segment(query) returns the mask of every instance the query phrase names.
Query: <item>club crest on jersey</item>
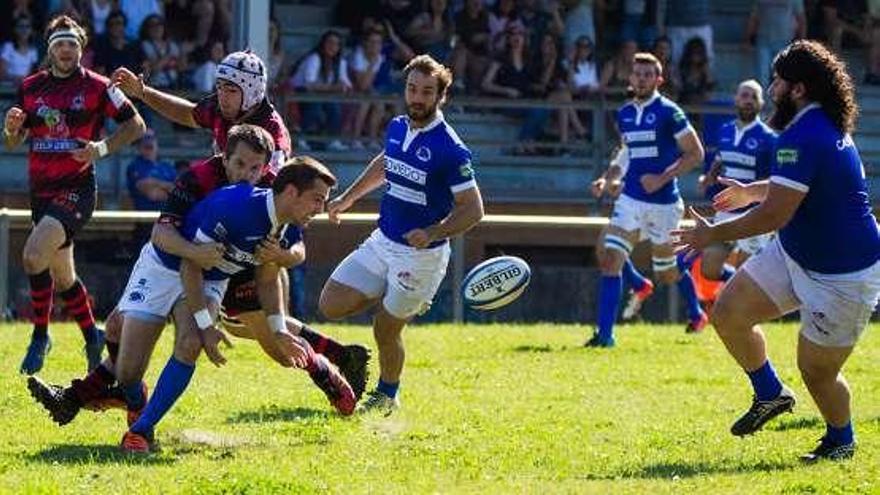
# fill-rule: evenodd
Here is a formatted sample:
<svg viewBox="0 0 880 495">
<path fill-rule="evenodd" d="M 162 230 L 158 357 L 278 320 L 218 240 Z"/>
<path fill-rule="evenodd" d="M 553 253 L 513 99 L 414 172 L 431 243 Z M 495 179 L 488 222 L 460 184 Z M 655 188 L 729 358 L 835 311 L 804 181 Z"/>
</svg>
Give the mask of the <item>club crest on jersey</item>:
<svg viewBox="0 0 880 495">
<path fill-rule="evenodd" d="M 656 120 L 656 116 L 654 113 L 650 112 L 651 113 L 646 114 L 645 119 L 646 123 L 650 125 L 654 124 Z"/>
<path fill-rule="evenodd" d="M 421 146 L 416 150 L 416 157 L 420 159 L 421 161 L 426 162 L 431 159 L 431 152 L 427 147 Z"/>
<path fill-rule="evenodd" d="M 225 228 L 221 223 L 217 223 L 213 229 L 215 236 L 218 240 L 222 240 L 226 238 L 227 234 L 227 230 Z"/>
<path fill-rule="evenodd" d="M 85 99 L 84 94 L 80 93 L 74 97 L 71 103 L 70 108 L 76 111 L 85 109 Z"/>
<path fill-rule="evenodd" d="M 745 145 L 747 149 L 752 150 L 756 149 L 758 147 L 758 143 L 756 139 L 751 137 L 746 140 Z"/>
<path fill-rule="evenodd" d="M 794 164 L 798 162 L 798 150 L 790 148 L 783 148 L 777 150 L 777 154 L 776 158 L 779 165 Z"/>
</svg>

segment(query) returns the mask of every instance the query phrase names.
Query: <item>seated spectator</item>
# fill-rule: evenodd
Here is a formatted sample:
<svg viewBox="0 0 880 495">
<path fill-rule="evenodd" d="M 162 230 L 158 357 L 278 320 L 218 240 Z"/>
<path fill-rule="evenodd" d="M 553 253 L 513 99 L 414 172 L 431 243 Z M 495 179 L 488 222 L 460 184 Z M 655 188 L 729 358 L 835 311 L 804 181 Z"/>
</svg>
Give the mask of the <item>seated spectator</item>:
<svg viewBox="0 0 880 495">
<path fill-rule="evenodd" d="M 686 42 L 679 67 L 681 82 L 681 90 L 678 103 L 700 105 L 706 102 L 710 96 L 715 84 L 710 72 L 708 56 L 706 50 L 706 46 L 701 38 L 695 37 Z"/>
<path fill-rule="evenodd" d="M 490 46 L 490 52 L 494 55 L 500 55 L 504 53 L 505 49 L 505 43 L 508 27 L 514 24 L 518 24 L 522 27 L 525 27 L 516 12 L 516 5 L 514 0 L 498 0 L 489 16 Z"/>
<path fill-rule="evenodd" d="M 621 39 L 628 39 L 637 40 L 640 49 L 647 49 L 655 46 L 659 28 L 658 23 L 660 11 L 660 2 L 656 0 L 626 0 L 622 2 L 623 4 L 623 14 L 621 34 Z"/>
<path fill-rule="evenodd" d="M 482 0 L 466 0 L 465 7 L 458 15 L 455 21 L 456 33 L 458 40 L 454 48 L 452 68 L 454 76 L 454 90 L 464 89 L 463 84 L 469 91 L 480 87 L 485 71 L 489 64 L 490 40 L 489 15 L 484 6 Z"/>
<path fill-rule="evenodd" d="M 0 81 L 17 84 L 34 70 L 38 62 L 38 56 L 36 47 L 33 42 L 32 34 L 33 30 L 31 17 L 24 15 L 20 15 L 14 21 L 14 35 L 12 41 L 4 42 L 0 51 Z"/>
<path fill-rule="evenodd" d="M 331 30 L 323 34 L 317 46 L 298 63 L 291 81 L 296 92 L 329 93 L 349 93 L 352 89 L 352 84 L 348 76 L 347 63 L 341 52 L 342 38 L 338 32 Z M 349 149 L 337 138 L 342 130 L 342 119 L 340 102 L 330 102 L 300 103 L 303 130 L 308 133 L 317 133 L 323 129 L 333 138 L 326 148 L 332 151 L 343 151 Z M 300 148 L 309 148 L 308 143 L 298 143 Z"/>
<path fill-rule="evenodd" d="M 597 0 L 568 0 L 566 10 L 564 16 L 564 45 L 569 52 L 580 36 L 587 36 L 591 39 L 596 39 L 596 34 L 593 13 L 594 4 Z"/>
<path fill-rule="evenodd" d="M 10 7 L 4 8 L 4 14 L 0 19 L 0 41 L 8 41 L 14 38 L 15 25 L 18 18 L 24 16 L 30 18 L 32 27 L 35 33 L 40 33 L 46 22 L 45 7 L 42 2 L 31 0 L 13 0 Z M 3 5 L 7 5 L 6 1 Z"/>
<path fill-rule="evenodd" d="M 127 21 L 124 13 L 120 11 L 115 11 L 107 16 L 105 34 L 96 39 L 95 58 L 95 70 L 101 74 L 108 75 L 120 67 L 124 67 L 136 74 L 140 73 L 144 70 L 143 63 L 143 56 L 139 44 L 129 41 L 124 34 Z"/>
<path fill-rule="evenodd" d="M 615 57 L 605 63 L 601 71 L 600 90 L 603 92 L 619 93 L 623 94 L 629 86 L 629 78 L 632 68 L 634 56 L 638 49 L 635 41 L 631 40 L 626 40 L 621 44 Z"/>
<path fill-rule="evenodd" d="M 670 39 L 662 35 L 655 40 L 652 52 L 661 63 L 663 70 L 662 76 L 664 80 L 658 90 L 665 96 L 673 100 L 677 100 L 679 91 L 680 80 L 677 69 L 671 58 L 672 49 Z"/>
<path fill-rule="evenodd" d="M 416 53 L 426 53 L 442 63 L 449 59 L 451 51 L 451 43 L 454 32 L 454 25 L 447 6 L 447 0 L 429 0 L 427 10 L 415 16 L 407 28 L 406 35 Z"/>
<path fill-rule="evenodd" d="M 541 44 L 536 56 L 530 59 L 530 77 L 532 84 L 530 91 L 530 97 L 541 99 L 555 103 L 566 103 L 572 101 L 572 95 L 568 84 L 570 77 L 562 58 L 560 45 L 557 37 L 547 32 L 542 39 Z M 569 142 L 569 127 L 573 127 L 578 137 L 584 137 L 586 131 L 572 108 L 561 108 L 556 111 L 560 141 L 563 146 Z"/>
<path fill-rule="evenodd" d="M 193 88 L 200 93 L 207 94 L 214 91 L 216 82 L 216 72 L 218 65 L 226 54 L 225 44 L 219 40 L 212 41 L 197 54 L 199 58 L 203 60 L 194 71 L 192 77 Z"/>
<path fill-rule="evenodd" d="M 282 44 L 280 26 L 277 20 L 272 18 L 269 25 L 269 46 L 270 52 L 268 62 L 268 88 L 275 88 L 282 84 L 285 62 L 285 55 Z"/>
<path fill-rule="evenodd" d="M 514 99 L 524 98 L 534 96 L 537 88 L 533 82 L 529 64 L 528 49 L 526 43 L 525 30 L 519 24 L 513 24 L 508 28 L 506 44 L 506 52 L 492 62 L 483 79 L 482 88 L 487 94 Z M 544 108 L 515 109 L 512 114 L 525 117 L 525 121 L 519 135 L 520 144 L 516 147 L 515 154 L 532 154 L 536 151 L 535 142 L 539 137 L 548 118 L 550 112 Z"/>
<path fill-rule="evenodd" d="M 126 37 L 129 39 L 138 39 L 142 30 L 142 26 L 150 16 L 158 15 L 162 15 L 161 2 L 158 0 L 119 0 L 119 7 L 124 13 L 128 22 L 126 26 Z"/>
<path fill-rule="evenodd" d="M 600 88 L 600 84 L 595 56 L 594 46 L 592 40 L 586 36 L 582 36 L 577 41 L 569 63 L 570 83 L 570 88 L 574 97 L 580 98 L 595 94 Z"/>
<path fill-rule="evenodd" d="M 679 64 L 687 41 L 695 37 L 700 38 L 704 44 L 709 64 L 713 62 L 714 54 L 713 38 L 714 34 L 713 28 L 709 21 L 709 0 L 666 0 L 666 9 L 665 13 L 666 25 L 666 35 L 670 38 L 672 47 L 672 57 L 673 63 Z"/>
<path fill-rule="evenodd" d="M 380 29 L 375 29 L 365 35 L 361 43 L 355 48 L 350 65 L 352 70 L 354 90 L 359 93 L 373 95 L 386 95 L 393 94 L 395 90 L 391 77 L 391 63 L 383 52 L 384 35 Z M 386 110 L 385 103 L 364 102 L 358 105 L 358 109 L 353 126 L 353 136 L 355 140 L 352 144 L 355 149 L 363 149 L 365 145 L 359 140 L 364 134 L 364 128 L 366 127 L 367 148 L 377 152 L 381 147 L 379 139 Z"/>
<path fill-rule="evenodd" d="M 115 0 L 86 0 L 80 3 L 80 13 L 87 22 L 93 28 L 95 37 L 99 37 L 105 34 L 106 30 L 107 20 L 111 13 L 117 9 Z"/>
<path fill-rule="evenodd" d="M 873 85 L 880 85 L 880 0 L 872 0 L 868 2 L 868 32 L 869 40 L 867 56 L 867 68 L 865 78 L 865 83 Z"/>
<path fill-rule="evenodd" d="M 174 182 L 177 176 L 177 172 L 174 166 L 167 162 L 158 160 L 158 146 L 154 130 L 148 129 L 138 143 L 138 154 L 126 168 L 127 187 L 135 209 L 139 211 L 159 211 L 174 186 Z M 148 224 L 139 224 L 134 235 L 139 244 L 143 244 L 149 237 L 152 226 Z"/>
<path fill-rule="evenodd" d="M 140 47 L 144 57 L 146 82 L 153 87 L 160 89 L 176 89 L 180 83 L 180 71 L 184 69 L 185 65 L 179 45 L 174 41 L 169 39 L 166 32 L 164 19 L 158 15 L 151 15 L 144 21 L 140 31 Z"/>
</svg>

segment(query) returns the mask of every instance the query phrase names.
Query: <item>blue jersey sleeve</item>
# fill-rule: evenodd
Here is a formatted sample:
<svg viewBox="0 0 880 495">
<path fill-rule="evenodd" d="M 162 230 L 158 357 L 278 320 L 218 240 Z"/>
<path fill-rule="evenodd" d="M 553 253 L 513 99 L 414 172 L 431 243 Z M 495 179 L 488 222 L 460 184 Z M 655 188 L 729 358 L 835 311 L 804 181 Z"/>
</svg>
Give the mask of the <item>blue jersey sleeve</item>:
<svg viewBox="0 0 880 495">
<path fill-rule="evenodd" d="M 668 125 L 676 140 L 689 132 L 694 132 L 684 111 L 676 105 L 672 105 L 668 107 Z"/>
<path fill-rule="evenodd" d="M 476 186 L 471 152 L 463 144 L 456 144 L 450 151 L 447 161 L 447 171 L 446 176 L 448 185 L 454 194 Z"/>
<path fill-rule="evenodd" d="M 803 143 L 790 139 L 780 139 L 773 155 L 770 181 L 803 192 L 808 192 L 816 173 L 820 160 L 810 154 Z"/>
</svg>

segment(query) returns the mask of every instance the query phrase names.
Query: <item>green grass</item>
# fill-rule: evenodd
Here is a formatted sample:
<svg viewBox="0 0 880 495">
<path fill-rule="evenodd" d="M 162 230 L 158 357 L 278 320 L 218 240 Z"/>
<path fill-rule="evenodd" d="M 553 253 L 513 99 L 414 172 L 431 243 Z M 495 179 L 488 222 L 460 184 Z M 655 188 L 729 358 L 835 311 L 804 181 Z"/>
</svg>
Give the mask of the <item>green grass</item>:
<svg viewBox="0 0 880 495">
<path fill-rule="evenodd" d="M 680 326 L 623 326 L 619 332 L 616 350 L 583 350 L 587 327 L 558 325 L 414 326 L 407 331 L 408 359 L 402 390 L 403 410 L 389 418 L 339 418 L 303 373 L 280 369 L 263 357 L 255 343 L 239 340 L 223 370 L 202 361 L 188 392 L 159 427 L 163 452 L 143 458 L 120 456 L 116 447 L 125 426 L 121 412 L 83 413 L 67 427 L 57 428 L 29 396 L 17 369 L 29 329 L 21 324 L 0 326 L 0 391 L 0 493 L 434 493 L 778 493 L 783 494 L 880 493 L 880 328 L 869 329 L 845 370 L 853 387 L 859 450 L 851 462 L 801 466 L 797 458 L 822 434 L 824 426 L 798 375 L 795 363 L 796 326 L 776 324 L 767 327 L 774 364 L 801 400 L 793 415 L 784 415 L 754 437 L 739 440 L 728 433 L 729 425 L 749 403 L 751 393 L 746 379 L 714 335 L 685 336 Z M 42 377 L 64 383 L 85 367 L 77 331 L 69 324 L 54 328 L 55 346 Z M 329 325 L 324 329 L 347 340 L 371 342 L 369 328 Z M 151 384 L 169 354 L 170 331 L 159 344 L 148 379 Z"/>
</svg>

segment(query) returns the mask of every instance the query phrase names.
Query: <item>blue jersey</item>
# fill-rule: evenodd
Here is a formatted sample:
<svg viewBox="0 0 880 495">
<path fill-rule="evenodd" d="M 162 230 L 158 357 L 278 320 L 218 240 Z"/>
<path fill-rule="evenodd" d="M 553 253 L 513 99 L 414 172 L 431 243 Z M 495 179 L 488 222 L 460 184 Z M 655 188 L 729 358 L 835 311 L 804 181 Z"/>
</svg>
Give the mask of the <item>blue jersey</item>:
<svg viewBox="0 0 880 495">
<path fill-rule="evenodd" d="M 647 174 L 660 174 L 681 156 L 677 143 L 677 139 L 689 132 L 694 132 L 685 114 L 675 103 L 656 92 L 653 97 L 643 104 L 632 101 L 625 104 L 617 113 L 617 126 L 628 151 L 629 165 L 624 181 L 623 194 L 641 201 L 658 204 L 670 204 L 679 201 L 678 179 L 674 179 L 652 194 L 648 194 L 641 185 L 640 178 Z"/>
<path fill-rule="evenodd" d="M 770 182 L 807 193 L 794 216 L 778 233 L 785 252 L 804 269 L 826 274 L 852 273 L 870 267 L 880 259 L 880 229 L 872 212 L 863 165 L 851 136 L 840 132 L 819 105 L 812 104 L 801 111 L 779 136 Z"/>
<path fill-rule="evenodd" d="M 425 228 L 438 222 L 448 216 L 454 205 L 454 194 L 476 186 L 470 152 L 439 111 L 434 121 L 420 129 L 411 129 L 408 117 L 398 116 L 388 124 L 385 141 L 385 178 L 388 186 L 381 200 L 379 227 L 384 235 L 395 242 L 408 245 L 403 235 L 414 229 Z M 445 243 L 445 239 L 432 243 L 431 248 Z"/>
<path fill-rule="evenodd" d="M 722 165 L 720 177 L 734 179 L 743 183 L 747 183 L 765 179 L 769 177 L 777 137 L 774 131 L 757 117 L 755 120 L 741 129 L 737 127 L 735 119 L 721 126 L 717 136 L 718 140 L 715 151 L 707 156 L 704 167 L 704 172 L 708 173 L 716 159 L 720 160 Z M 706 196 L 709 200 L 726 187 L 716 183 L 706 189 Z M 747 207 L 736 211 L 746 211 Z"/>
<path fill-rule="evenodd" d="M 258 264 L 254 256 L 256 246 L 270 235 L 285 238 L 287 225 L 278 223 L 275 212 L 273 192 L 269 189 L 257 188 L 247 183 L 239 183 L 216 190 L 198 203 L 186 216 L 181 234 L 190 241 L 197 243 L 220 242 L 226 247 L 223 261 L 217 266 L 203 273 L 206 280 L 222 280 L 249 269 L 253 269 Z M 180 258 L 156 248 L 156 252 L 166 267 L 179 271 Z"/>
</svg>

